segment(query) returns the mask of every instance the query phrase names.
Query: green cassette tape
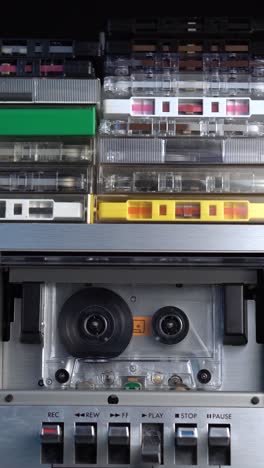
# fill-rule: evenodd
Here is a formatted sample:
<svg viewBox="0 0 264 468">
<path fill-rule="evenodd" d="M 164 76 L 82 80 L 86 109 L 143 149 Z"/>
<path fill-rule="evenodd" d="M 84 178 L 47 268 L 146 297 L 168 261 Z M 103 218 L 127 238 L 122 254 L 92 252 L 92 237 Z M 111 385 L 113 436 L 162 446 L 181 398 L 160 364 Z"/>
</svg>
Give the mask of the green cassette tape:
<svg viewBox="0 0 264 468">
<path fill-rule="evenodd" d="M 78 136 L 83 137 L 95 135 L 96 127 L 96 109 L 94 105 L 90 107 L 71 107 L 27 108 L 22 107 L 10 108 L 0 108 L 0 136 Z"/>
</svg>

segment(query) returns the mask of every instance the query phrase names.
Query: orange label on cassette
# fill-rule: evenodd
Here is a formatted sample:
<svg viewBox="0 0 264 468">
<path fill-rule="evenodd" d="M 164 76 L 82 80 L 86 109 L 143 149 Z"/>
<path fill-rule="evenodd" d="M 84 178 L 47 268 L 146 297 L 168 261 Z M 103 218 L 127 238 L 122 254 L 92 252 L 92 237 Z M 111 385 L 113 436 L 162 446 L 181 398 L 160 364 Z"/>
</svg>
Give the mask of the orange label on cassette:
<svg viewBox="0 0 264 468">
<path fill-rule="evenodd" d="M 133 336 L 150 336 L 151 334 L 151 321 L 152 317 L 150 316 L 135 316 L 133 319 Z"/>
</svg>

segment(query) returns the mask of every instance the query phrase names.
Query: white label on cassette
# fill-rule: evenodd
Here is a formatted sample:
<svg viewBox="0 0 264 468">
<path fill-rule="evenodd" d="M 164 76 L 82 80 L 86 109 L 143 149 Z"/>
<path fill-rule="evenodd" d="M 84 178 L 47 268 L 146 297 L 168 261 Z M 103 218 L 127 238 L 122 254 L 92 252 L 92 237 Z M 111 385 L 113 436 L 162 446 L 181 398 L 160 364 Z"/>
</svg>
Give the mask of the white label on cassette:
<svg viewBox="0 0 264 468">
<path fill-rule="evenodd" d="M 157 97 L 148 97 L 140 96 L 127 99 L 108 99 L 104 100 L 104 114 L 106 118 L 121 116 L 146 117 L 164 117 L 199 118 L 203 117 L 208 118 L 247 118 L 254 115 L 263 116 L 264 100 L 253 100 L 247 97 L 232 98 L 220 97 L 171 97 L 167 96 Z"/>
</svg>

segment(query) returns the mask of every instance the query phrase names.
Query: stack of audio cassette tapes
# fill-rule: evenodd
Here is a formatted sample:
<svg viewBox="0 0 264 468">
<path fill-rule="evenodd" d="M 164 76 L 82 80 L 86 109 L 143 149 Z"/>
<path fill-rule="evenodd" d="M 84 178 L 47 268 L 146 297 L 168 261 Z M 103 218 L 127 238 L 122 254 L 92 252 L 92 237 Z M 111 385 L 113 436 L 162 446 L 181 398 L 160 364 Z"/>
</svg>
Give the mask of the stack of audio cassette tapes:
<svg viewBox="0 0 264 468">
<path fill-rule="evenodd" d="M 93 189 L 92 182 L 92 167 L 95 151 L 96 113 L 100 103 L 100 82 L 96 77 L 90 57 L 96 54 L 96 45 L 83 42 L 40 40 L 0 40 L 0 221 L 64 221 L 84 222 L 89 221 L 89 195 Z"/>
<path fill-rule="evenodd" d="M 99 163 L 96 208 L 96 221 L 104 222 L 264 222 L 264 44 L 258 38 L 258 32 L 264 30 L 261 23 L 244 24 L 229 20 L 208 18 L 203 24 L 172 19 L 140 22 L 133 19 L 123 30 L 121 21 L 110 21 L 106 41 L 105 75 L 103 94 L 103 106 L 104 118 L 101 123 L 98 150 Z M 235 29 L 238 33 L 236 41 L 232 40 Z M 115 41 L 118 34 L 123 40 Z"/>
</svg>

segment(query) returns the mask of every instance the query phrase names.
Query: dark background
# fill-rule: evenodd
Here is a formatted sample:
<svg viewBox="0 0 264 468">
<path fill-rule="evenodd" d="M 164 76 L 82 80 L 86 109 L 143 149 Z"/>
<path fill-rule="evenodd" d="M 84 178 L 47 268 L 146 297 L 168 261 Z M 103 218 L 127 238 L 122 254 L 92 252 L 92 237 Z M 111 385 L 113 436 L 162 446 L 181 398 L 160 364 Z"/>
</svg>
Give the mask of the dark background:
<svg viewBox="0 0 264 468">
<path fill-rule="evenodd" d="M 83 1 L 75 0 L 55 1 L 34 1 L 20 0 L 22 1 L 1 0 L 0 7 L 0 37 L 8 37 L 65 38 L 96 39 L 99 31 L 104 29 L 107 19 L 117 17 L 126 18 L 136 16 L 234 16 L 264 16 L 264 8 L 260 11 L 253 7 L 252 2 L 248 3 L 244 2 L 233 4 L 224 0 L 207 1 L 205 5 L 201 0 L 196 2 L 185 0 L 163 0 L 159 2 L 125 0 L 121 2 L 113 1 L 87 0 Z"/>
</svg>

